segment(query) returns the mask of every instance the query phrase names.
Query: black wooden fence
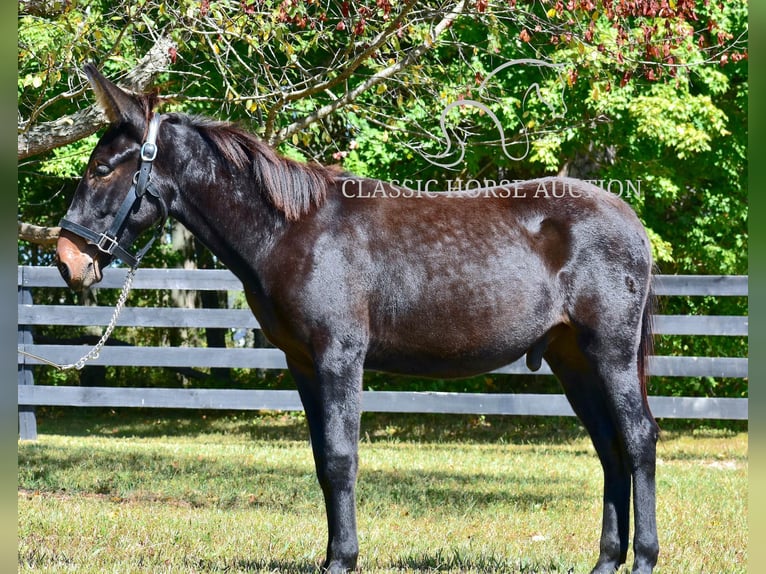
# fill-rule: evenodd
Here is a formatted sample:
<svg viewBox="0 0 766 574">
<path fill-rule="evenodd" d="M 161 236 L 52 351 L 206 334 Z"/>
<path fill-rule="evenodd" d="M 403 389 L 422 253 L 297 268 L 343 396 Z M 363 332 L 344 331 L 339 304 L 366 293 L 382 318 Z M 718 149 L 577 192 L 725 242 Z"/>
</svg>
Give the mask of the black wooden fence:
<svg viewBox="0 0 766 574">
<path fill-rule="evenodd" d="M 34 385 L 32 367 L 41 362 L 18 353 L 18 391 L 20 438 L 36 439 L 35 406 L 44 405 L 118 407 L 148 407 L 254 410 L 302 410 L 297 392 L 272 390 L 127 388 Z M 382 412 L 450 413 L 574 416 L 563 395 L 537 394 L 497 394 L 364 391 L 363 410 Z M 65 287 L 56 268 L 18 266 L 18 348 L 61 364 L 75 362 L 88 350 L 89 346 L 36 344 L 31 329 L 36 325 L 92 326 L 108 324 L 114 308 L 97 306 L 38 305 L 34 303 L 34 288 Z M 286 369 L 284 354 L 276 349 L 238 348 L 106 346 L 90 365 L 165 367 L 227 367 L 273 369 Z M 150 327 L 236 328 L 257 329 L 259 325 L 248 309 L 200 309 L 144 307 L 125 307 L 117 326 Z M 135 274 L 134 289 L 241 291 L 241 283 L 227 270 L 141 269 Z M 651 396 L 650 405 L 657 418 L 747 419 L 747 399 Z M 649 374 L 656 376 L 719 377 L 747 378 L 747 358 L 723 357 L 653 356 L 649 363 Z M 655 279 L 655 291 L 662 296 L 747 296 L 747 276 L 680 276 L 658 275 Z M 748 318 L 744 316 L 699 316 L 655 315 L 655 334 L 747 336 Z M 125 277 L 124 270 L 109 269 L 100 288 L 120 288 Z M 498 373 L 531 374 L 523 359 L 494 371 Z M 546 364 L 536 374 L 551 374 Z"/>
</svg>

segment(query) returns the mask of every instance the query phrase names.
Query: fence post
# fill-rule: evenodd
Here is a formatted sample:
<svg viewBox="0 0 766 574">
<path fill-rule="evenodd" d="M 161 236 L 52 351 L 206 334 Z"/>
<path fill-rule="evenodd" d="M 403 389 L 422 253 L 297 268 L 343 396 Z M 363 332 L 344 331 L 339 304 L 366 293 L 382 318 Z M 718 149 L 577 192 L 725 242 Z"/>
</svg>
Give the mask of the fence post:
<svg viewBox="0 0 766 574">
<path fill-rule="evenodd" d="M 18 409 L 19 413 L 19 438 L 22 440 L 37 440 L 37 429 L 35 407 L 28 405 L 19 405 Z M 18 385 L 33 385 L 34 383 L 32 367 L 26 364 L 26 359 L 22 358 L 21 362 L 18 365 Z M 19 345 L 32 345 L 33 339 L 31 327 L 26 325 L 18 327 L 18 341 Z M 18 304 L 32 304 L 33 300 L 31 290 L 23 285 L 23 280 L 18 287 Z"/>
</svg>

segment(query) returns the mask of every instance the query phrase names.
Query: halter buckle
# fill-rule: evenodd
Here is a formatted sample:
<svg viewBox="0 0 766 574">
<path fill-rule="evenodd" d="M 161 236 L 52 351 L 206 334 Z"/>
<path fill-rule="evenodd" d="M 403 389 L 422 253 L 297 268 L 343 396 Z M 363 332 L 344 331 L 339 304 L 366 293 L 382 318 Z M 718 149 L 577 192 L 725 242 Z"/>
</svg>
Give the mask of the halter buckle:
<svg viewBox="0 0 766 574">
<path fill-rule="evenodd" d="M 161 119 L 159 114 L 155 113 L 150 121 L 146 138 L 141 147 L 140 154 L 141 160 L 145 162 L 151 162 L 157 157 L 157 147 L 156 143 Z"/>
<path fill-rule="evenodd" d="M 96 247 L 101 251 L 107 254 L 112 255 L 119 244 L 115 237 L 113 237 L 105 232 L 100 234 Z"/>
<path fill-rule="evenodd" d="M 148 141 L 141 146 L 140 155 L 141 160 L 147 162 L 152 162 L 156 158 L 158 149 L 156 144 Z"/>
</svg>

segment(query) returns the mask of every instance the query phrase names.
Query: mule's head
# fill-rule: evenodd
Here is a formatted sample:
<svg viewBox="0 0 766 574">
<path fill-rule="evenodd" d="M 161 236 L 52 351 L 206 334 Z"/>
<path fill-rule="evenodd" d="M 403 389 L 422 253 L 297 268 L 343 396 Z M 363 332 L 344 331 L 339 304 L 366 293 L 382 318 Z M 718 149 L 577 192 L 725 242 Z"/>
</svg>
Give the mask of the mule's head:
<svg viewBox="0 0 766 574">
<path fill-rule="evenodd" d="M 129 194 L 142 164 L 142 144 L 146 141 L 154 99 L 146 96 L 140 97 L 129 94 L 104 78 L 93 66 L 87 65 L 84 69 L 98 101 L 110 120 L 110 127 L 100 140 L 91 155 L 86 170 L 75 192 L 72 202 L 64 219 L 56 250 L 57 266 L 70 288 L 83 289 L 101 280 L 103 268 L 115 257 L 115 245 L 126 250 L 141 233 L 155 225 L 166 217 L 166 207 L 160 195 L 144 194 L 131 205 L 121 225 L 114 229 L 115 217 Z M 113 240 L 104 238 L 99 242 L 87 229 L 99 235 L 113 230 Z M 153 166 L 151 177 L 153 191 L 157 190 L 158 166 Z M 87 232 L 77 232 L 81 228 Z"/>
</svg>

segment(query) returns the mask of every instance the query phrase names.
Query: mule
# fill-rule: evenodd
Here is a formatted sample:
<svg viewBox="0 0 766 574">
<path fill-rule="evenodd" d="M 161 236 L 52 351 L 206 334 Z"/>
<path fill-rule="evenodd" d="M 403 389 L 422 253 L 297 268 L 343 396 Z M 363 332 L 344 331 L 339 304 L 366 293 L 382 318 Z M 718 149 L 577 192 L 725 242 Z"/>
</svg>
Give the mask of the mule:
<svg viewBox="0 0 766 574">
<path fill-rule="evenodd" d="M 617 197 L 583 181 L 550 177 L 467 193 L 423 193 L 282 157 L 259 139 L 232 124 L 175 113 L 155 113 L 156 97 L 126 93 L 88 65 L 85 72 L 111 124 L 93 151 L 64 220 L 57 246 L 57 265 L 70 288 L 83 289 L 99 281 L 105 268 L 115 256 L 136 265 L 146 248 L 132 255 L 130 246 L 144 232 L 160 225 L 168 214 L 186 226 L 241 280 L 248 302 L 266 337 L 284 352 L 306 412 L 318 480 L 324 495 L 329 534 L 323 571 L 337 573 L 356 569 L 358 552 L 355 499 L 363 369 L 431 377 L 460 377 L 491 371 L 526 355 L 529 368 L 538 369 L 544 358 L 561 383 L 571 405 L 591 437 L 603 469 L 603 516 L 599 555 L 593 574 L 611 573 L 627 560 L 632 496 L 634 516 L 633 573 L 652 573 L 659 552 L 655 513 L 655 465 L 658 428 L 647 404 L 645 367 L 651 346 L 652 261 L 646 232 L 630 207 Z"/>
</svg>

